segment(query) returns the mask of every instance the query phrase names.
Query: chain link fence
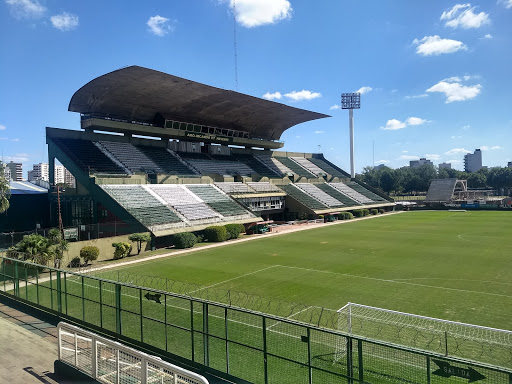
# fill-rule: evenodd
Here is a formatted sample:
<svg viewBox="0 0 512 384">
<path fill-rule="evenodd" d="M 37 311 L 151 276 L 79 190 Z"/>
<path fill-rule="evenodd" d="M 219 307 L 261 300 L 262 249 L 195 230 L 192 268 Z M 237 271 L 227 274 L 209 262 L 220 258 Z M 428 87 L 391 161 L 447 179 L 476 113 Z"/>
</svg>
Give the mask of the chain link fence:
<svg viewBox="0 0 512 384">
<path fill-rule="evenodd" d="M 86 275 L 1 257 L 0 280 L 0 294 L 38 305 L 57 314 L 116 333 L 121 337 L 148 345 L 203 365 L 208 371 L 257 384 L 370 383 L 459 383 L 467 381 L 494 384 L 510 383 L 512 379 L 512 370 L 471 361 L 448 357 L 438 353 L 419 350 L 353 336 L 342 332 L 326 328 L 321 324 L 305 323 L 294 319 L 236 307 L 202 298 L 194 298 L 190 296 L 94 276 Z"/>
</svg>

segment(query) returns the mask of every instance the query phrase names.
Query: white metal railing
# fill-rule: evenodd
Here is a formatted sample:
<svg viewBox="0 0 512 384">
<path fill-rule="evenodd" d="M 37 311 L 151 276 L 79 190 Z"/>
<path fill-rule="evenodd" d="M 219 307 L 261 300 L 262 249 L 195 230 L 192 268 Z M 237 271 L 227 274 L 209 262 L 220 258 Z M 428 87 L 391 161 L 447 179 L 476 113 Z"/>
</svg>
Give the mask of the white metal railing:
<svg viewBox="0 0 512 384">
<path fill-rule="evenodd" d="M 58 327 L 58 359 L 85 373 L 101 383 L 113 384 L 132 383 L 142 383 L 205 384 L 210 383 L 202 376 L 164 361 L 159 358 L 139 351 L 64 322 L 59 322 Z"/>
</svg>

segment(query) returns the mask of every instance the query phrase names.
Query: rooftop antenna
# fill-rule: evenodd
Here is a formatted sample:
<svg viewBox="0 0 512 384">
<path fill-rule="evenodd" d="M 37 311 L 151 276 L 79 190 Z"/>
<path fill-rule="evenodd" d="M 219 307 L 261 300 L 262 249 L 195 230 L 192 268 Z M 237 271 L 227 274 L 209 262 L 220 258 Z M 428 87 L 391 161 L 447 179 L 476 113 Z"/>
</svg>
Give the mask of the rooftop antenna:
<svg viewBox="0 0 512 384">
<path fill-rule="evenodd" d="M 238 73 L 237 52 L 237 38 L 236 17 L 236 0 L 233 0 L 233 26 L 234 46 L 234 57 L 235 65 L 234 69 L 235 73 L 235 88 L 237 92 L 238 90 Z"/>
</svg>

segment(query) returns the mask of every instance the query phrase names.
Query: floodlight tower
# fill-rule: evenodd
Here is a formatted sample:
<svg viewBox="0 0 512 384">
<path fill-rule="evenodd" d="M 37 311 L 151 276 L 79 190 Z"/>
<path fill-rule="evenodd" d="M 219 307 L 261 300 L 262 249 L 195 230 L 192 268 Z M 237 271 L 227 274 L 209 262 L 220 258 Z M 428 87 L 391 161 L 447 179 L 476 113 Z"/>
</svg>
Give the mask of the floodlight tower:
<svg viewBox="0 0 512 384">
<path fill-rule="evenodd" d="M 354 137 L 353 114 L 353 109 L 360 109 L 360 93 L 341 93 L 341 103 L 342 109 L 349 109 L 349 120 L 350 142 L 350 152 L 351 174 L 351 178 L 355 178 L 355 172 L 354 149 Z"/>
</svg>

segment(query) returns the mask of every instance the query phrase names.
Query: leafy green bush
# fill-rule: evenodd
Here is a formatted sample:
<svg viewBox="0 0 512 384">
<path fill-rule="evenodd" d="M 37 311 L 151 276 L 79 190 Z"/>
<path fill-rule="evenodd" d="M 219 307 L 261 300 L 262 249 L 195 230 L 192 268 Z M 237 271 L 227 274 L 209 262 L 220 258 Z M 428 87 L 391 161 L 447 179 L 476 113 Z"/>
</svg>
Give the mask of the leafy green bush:
<svg viewBox="0 0 512 384">
<path fill-rule="evenodd" d="M 80 267 L 81 265 L 81 260 L 79 256 L 75 256 L 70 262 L 69 266 L 72 268 Z"/>
<path fill-rule="evenodd" d="M 229 240 L 238 238 L 240 234 L 241 233 L 245 232 L 245 227 L 241 224 L 227 224 L 224 226 L 226 229 L 227 235 L 227 239 Z"/>
<path fill-rule="evenodd" d="M 357 209 L 352 211 L 354 217 L 363 217 L 364 215 L 364 213 L 362 209 Z"/>
<path fill-rule="evenodd" d="M 98 260 L 97 259 L 99 256 L 99 250 L 97 247 L 91 246 L 84 246 L 80 251 L 80 256 L 84 261 L 87 265 L 90 261 Z"/>
<path fill-rule="evenodd" d="M 134 233 L 130 235 L 129 235 L 128 239 L 133 242 L 137 242 L 137 255 L 140 254 L 142 247 L 142 243 L 146 243 L 151 241 L 151 237 L 149 233 Z"/>
<path fill-rule="evenodd" d="M 204 233 L 205 238 L 210 242 L 221 242 L 226 241 L 228 237 L 226 229 L 224 226 L 212 226 L 205 228 Z"/>
<path fill-rule="evenodd" d="M 386 213 L 385 212 L 385 210 L 381 208 L 380 210 L 379 208 L 379 213 L 382 214 Z"/>
<path fill-rule="evenodd" d="M 182 233 L 174 234 L 173 239 L 173 243 L 175 247 L 175 248 L 182 249 L 190 248 L 194 246 L 198 241 L 197 237 L 192 233 L 186 232 Z"/>
<path fill-rule="evenodd" d="M 363 216 L 368 216 L 370 213 L 369 209 L 364 208 L 363 210 L 362 208 L 363 214 Z"/>
<path fill-rule="evenodd" d="M 342 212 L 338 214 L 338 219 L 341 220 L 349 220 L 354 218 L 353 214 L 349 212 Z"/>
<path fill-rule="evenodd" d="M 112 243 L 112 245 L 115 249 L 114 254 L 114 259 L 119 259 L 127 256 L 131 253 L 132 247 L 132 245 L 128 243 L 124 242 L 119 242 L 117 243 Z"/>
<path fill-rule="evenodd" d="M 370 210 L 371 215 L 377 215 L 379 213 L 378 209 L 373 208 L 373 209 Z"/>
</svg>

